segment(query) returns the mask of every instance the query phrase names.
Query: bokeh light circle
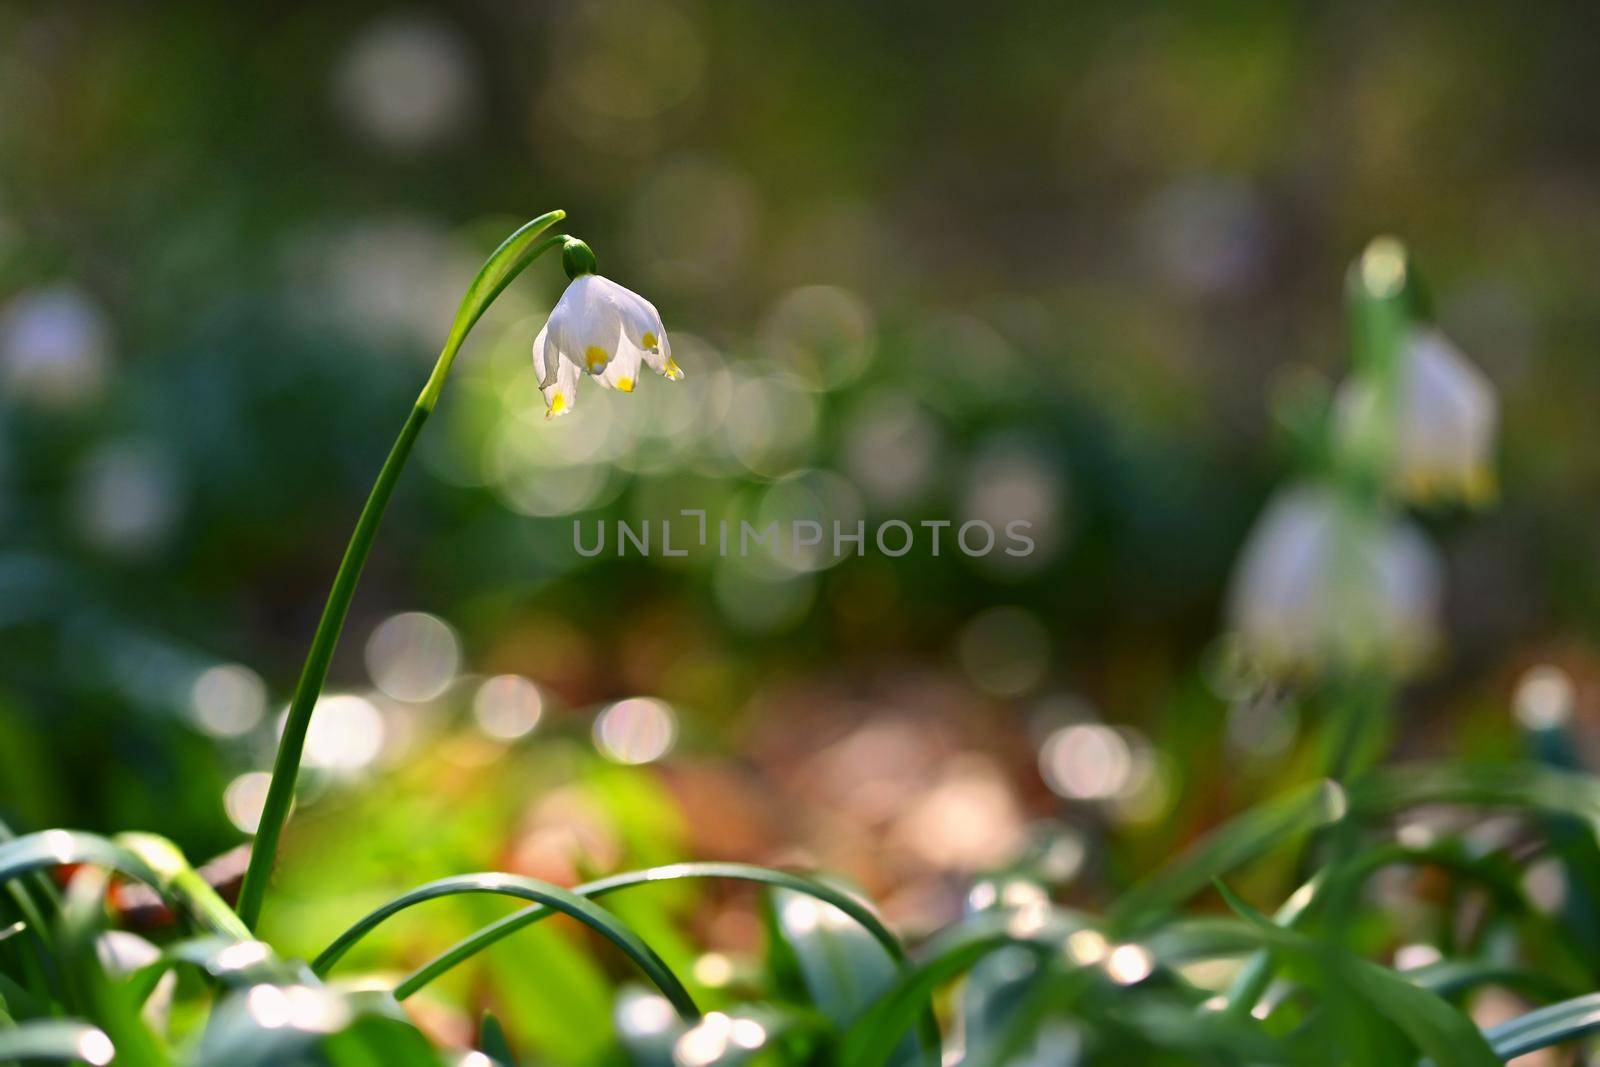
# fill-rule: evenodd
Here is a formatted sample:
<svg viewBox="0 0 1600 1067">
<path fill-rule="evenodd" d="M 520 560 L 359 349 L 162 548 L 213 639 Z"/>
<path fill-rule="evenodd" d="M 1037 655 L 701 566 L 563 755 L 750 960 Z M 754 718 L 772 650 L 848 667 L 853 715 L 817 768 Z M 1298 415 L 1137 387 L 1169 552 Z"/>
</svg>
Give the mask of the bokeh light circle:
<svg viewBox="0 0 1600 1067">
<path fill-rule="evenodd" d="M 597 717 L 594 728 L 595 743 L 602 754 L 615 762 L 627 764 L 641 764 L 653 762 L 661 758 L 671 749 L 677 734 L 676 718 L 671 708 L 662 701 L 645 697 L 637 697 L 620 701 L 605 708 Z"/>
<path fill-rule="evenodd" d="M 483 733 L 501 740 L 515 740 L 532 731 L 542 718 L 543 699 L 539 686 L 521 675 L 507 674 L 488 679 L 479 686 L 473 701 L 474 718 Z"/>
<path fill-rule="evenodd" d="M 238 737 L 254 729 L 263 719 L 267 710 L 267 692 L 265 684 L 257 673 L 242 664 L 220 664 L 207 669 L 196 677 L 190 689 L 190 714 L 195 723 L 205 732 L 216 737 Z"/>
<path fill-rule="evenodd" d="M 389 617 L 374 630 L 366 646 L 366 662 L 369 673 L 378 689 L 392 699 L 410 702 L 429 701 L 441 695 L 454 679 L 460 663 L 460 644 L 452 628 L 436 616 L 420 612 L 408 612 Z"/>
</svg>

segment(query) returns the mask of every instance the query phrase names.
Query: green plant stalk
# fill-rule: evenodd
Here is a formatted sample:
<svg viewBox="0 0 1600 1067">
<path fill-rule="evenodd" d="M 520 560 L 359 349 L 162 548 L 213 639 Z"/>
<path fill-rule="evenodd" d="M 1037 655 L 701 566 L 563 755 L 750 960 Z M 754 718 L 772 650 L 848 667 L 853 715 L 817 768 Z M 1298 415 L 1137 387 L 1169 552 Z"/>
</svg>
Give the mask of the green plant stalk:
<svg viewBox="0 0 1600 1067">
<path fill-rule="evenodd" d="M 293 799 L 307 731 L 345 622 L 354 592 L 392 493 L 422 427 L 437 402 L 450 368 L 472 327 L 502 290 L 538 255 L 569 240 L 561 235 L 535 243 L 540 233 L 565 216 L 559 209 L 534 219 L 512 234 L 487 260 L 464 295 L 449 334 L 433 370 L 390 451 L 363 508 L 332 585 L 289 707 L 274 763 L 271 780 L 236 909 L 246 927 L 254 930 L 263 906 L 270 873 Z"/>
<path fill-rule="evenodd" d="M 1333 433 L 1333 471 L 1352 509 L 1348 523 L 1372 522 L 1381 514 L 1385 484 L 1394 447 L 1394 409 L 1398 399 L 1401 346 L 1415 300 L 1415 271 L 1404 248 L 1390 239 L 1379 238 L 1351 265 L 1346 282 L 1346 309 L 1353 371 L 1371 390 L 1372 406 L 1350 438 Z M 1333 713 L 1323 741 L 1322 767 L 1325 778 L 1343 785 L 1352 782 L 1370 765 L 1383 745 L 1385 711 L 1393 692 L 1390 680 L 1380 677 L 1347 678 L 1331 693 Z M 1270 985 L 1278 962 L 1268 953 L 1260 950 L 1249 959 L 1229 992 L 1226 1011 L 1235 1016 L 1247 1016 Z M 1330 862 L 1343 861 L 1352 844 L 1349 821 L 1339 818 L 1320 828 L 1311 850 L 1330 854 Z M 1288 927 L 1298 918 L 1298 910 L 1287 904 L 1276 920 Z M 1348 530 L 1340 536 L 1347 547 L 1352 537 Z"/>
<path fill-rule="evenodd" d="M 1411 319 L 1413 272 L 1406 250 L 1391 238 L 1375 239 L 1349 269 L 1346 288 L 1346 311 L 1351 349 L 1350 360 L 1356 379 L 1363 382 L 1369 394 L 1369 407 L 1358 415 L 1354 431 L 1337 439 L 1334 461 L 1336 475 L 1351 498 L 1374 510 L 1380 503 L 1389 478 L 1395 445 L 1395 409 L 1398 402 L 1402 344 Z"/>
<path fill-rule="evenodd" d="M 337 573 L 293 696 L 273 767 L 272 778 L 236 910 L 247 927 L 253 929 L 262 910 L 268 876 L 292 802 L 305 740 L 314 707 L 321 693 L 332 656 L 340 636 L 357 583 L 391 494 L 429 411 L 419 402 L 412 410 L 386 460 L 360 516 Z"/>
</svg>

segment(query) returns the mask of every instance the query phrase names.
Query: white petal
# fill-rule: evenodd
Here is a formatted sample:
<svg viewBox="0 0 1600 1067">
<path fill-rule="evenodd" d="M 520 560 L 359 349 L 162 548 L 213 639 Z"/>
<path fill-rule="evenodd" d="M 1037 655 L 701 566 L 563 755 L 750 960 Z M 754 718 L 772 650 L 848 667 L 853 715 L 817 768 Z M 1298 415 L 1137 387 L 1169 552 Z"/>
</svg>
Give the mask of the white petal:
<svg viewBox="0 0 1600 1067">
<path fill-rule="evenodd" d="M 659 312 L 652 303 L 640 295 L 608 279 L 596 278 L 595 286 L 617 309 L 624 337 L 640 350 L 643 362 L 658 374 L 673 380 L 682 380 L 682 370 L 672 361 L 670 344 Z"/>
<path fill-rule="evenodd" d="M 620 314 L 616 304 L 607 291 L 605 280 L 592 275 L 584 275 L 573 282 L 564 296 L 575 295 L 572 320 L 567 326 L 567 340 L 571 346 L 563 345 L 563 353 L 578 363 L 592 375 L 599 375 L 616 354 L 622 333 Z"/>
<path fill-rule="evenodd" d="M 1427 652 L 1437 636 L 1437 615 L 1443 591 L 1442 567 L 1437 552 L 1418 527 L 1396 520 L 1387 527 L 1374 561 L 1376 583 L 1382 594 L 1379 616 L 1379 633 L 1384 644 L 1400 657 L 1414 659 Z"/>
<path fill-rule="evenodd" d="M 1327 564 L 1336 521 L 1335 502 L 1325 491 L 1301 487 L 1278 494 L 1257 521 L 1240 556 L 1231 586 L 1229 612 L 1233 626 L 1247 647 L 1263 661 L 1293 663 L 1315 658 L 1318 652 L 1318 617 L 1328 606 L 1320 602 L 1319 575 Z"/>
<path fill-rule="evenodd" d="M 1392 411 L 1379 407 L 1380 396 L 1372 382 L 1359 376 L 1344 383 L 1335 401 L 1339 433 L 1348 439 L 1387 430 L 1376 420 L 1393 419 L 1393 488 L 1407 502 L 1423 504 L 1443 499 L 1477 503 L 1494 494 L 1493 455 L 1498 416 L 1498 399 L 1492 383 L 1436 329 L 1415 329 L 1401 349 Z"/>
<path fill-rule="evenodd" d="M 559 360 L 559 356 L 549 338 L 549 328 L 548 323 L 539 332 L 532 344 L 532 359 L 539 386 L 542 390 L 554 383 Z"/>
<path fill-rule="evenodd" d="M 573 307 L 559 303 L 552 312 L 546 326 L 546 372 L 558 368 L 558 360 L 562 358 L 576 362 L 578 355 L 572 335 L 571 325 L 575 315 Z"/>
<path fill-rule="evenodd" d="M 620 333 L 620 319 L 613 303 L 593 275 L 583 275 L 569 283 L 552 312 L 547 326 L 551 343 L 560 355 L 598 374 L 614 355 Z"/>
<path fill-rule="evenodd" d="M 553 382 L 541 390 L 547 405 L 547 419 L 570 412 L 575 405 L 576 400 L 577 384 L 582 372 L 576 364 L 563 357 L 557 357 L 559 365 Z"/>
<path fill-rule="evenodd" d="M 1490 492 L 1492 455 L 1499 405 L 1492 384 L 1438 330 L 1428 330 L 1415 333 L 1406 346 L 1401 374 L 1397 444 L 1397 473 L 1402 485 L 1415 496 L 1446 495 L 1471 499 Z"/>
<path fill-rule="evenodd" d="M 1441 588 L 1436 553 L 1421 532 L 1397 519 L 1371 516 L 1349 507 L 1329 488 L 1301 485 L 1275 495 L 1249 536 L 1231 584 L 1229 610 L 1231 624 L 1246 653 L 1260 666 L 1287 673 L 1313 672 L 1332 666 L 1368 666 L 1377 663 L 1399 674 L 1419 665 L 1437 640 Z"/>
<path fill-rule="evenodd" d="M 616 355 L 596 379 L 603 387 L 624 392 L 632 392 L 638 381 L 642 352 L 636 346 L 624 340 Z"/>
<path fill-rule="evenodd" d="M 640 295 L 617 284 L 607 281 L 609 296 L 615 301 L 620 313 L 624 329 L 633 343 L 645 350 L 659 348 L 665 333 L 660 314 L 653 304 Z"/>
<path fill-rule="evenodd" d="M 647 354 L 646 360 L 653 370 L 672 381 L 681 381 L 684 377 L 684 372 L 672 357 L 670 341 L 664 331 L 660 337 L 660 352 L 652 356 Z"/>
</svg>

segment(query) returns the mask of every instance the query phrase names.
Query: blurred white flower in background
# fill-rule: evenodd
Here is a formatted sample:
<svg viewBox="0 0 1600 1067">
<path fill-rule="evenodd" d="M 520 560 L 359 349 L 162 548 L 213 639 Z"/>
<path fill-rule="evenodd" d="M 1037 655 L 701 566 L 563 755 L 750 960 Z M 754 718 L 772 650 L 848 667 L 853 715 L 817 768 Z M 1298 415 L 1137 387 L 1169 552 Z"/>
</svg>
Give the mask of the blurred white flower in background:
<svg viewBox="0 0 1600 1067">
<path fill-rule="evenodd" d="M 0 313 L 0 391 L 4 396 L 53 408 L 71 408 L 88 402 L 99 396 L 109 369 L 109 331 L 103 312 L 79 287 L 65 284 L 25 291 L 12 298 Z"/>
<path fill-rule="evenodd" d="M 1280 492 L 1259 518 L 1243 550 L 1231 583 L 1229 616 L 1243 653 L 1268 670 L 1288 674 L 1314 673 L 1323 670 L 1379 668 L 1403 674 L 1418 667 L 1438 642 L 1442 571 L 1434 548 L 1416 528 L 1396 518 L 1370 515 L 1342 500 L 1333 488 L 1298 484 Z"/>
<path fill-rule="evenodd" d="M 1416 328 L 1401 349 L 1394 413 L 1393 487 L 1406 501 L 1423 504 L 1441 501 L 1484 502 L 1494 494 L 1493 456 L 1498 416 L 1498 399 L 1492 383 L 1436 328 Z M 1340 432 L 1355 433 L 1370 414 L 1374 391 L 1361 381 L 1351 381 L 1341 391 L 1339 402 Z"/>
<path fill-rule="evenodd" d="M 661 318 L 653 304 L 628 289 L 592 273 L 582 273 L 569 284 L 534 341 L 532 353 L 539 384 L 547 405 L 547 418 L 563 414 L 573 408 L 580 371 L 586 371 L 606 388 L 630 393 L 637 384 L 641 363 L 671 381 L 681 380 L 684 374 L 674 360 Z"/>
<path fill-rule="evenodd" d="M 482 93 L 481 78 L 464 40 L 452 28 L 431 19 L 413 15 L 383 17 L 366 28 L 341 59 L 334 76 L 334 96 L 339 109 L 354 128 L 373 142 L 392 150 L 411 151 L 437 146 L 454 138 L 474 119 Z"/>
</svg>

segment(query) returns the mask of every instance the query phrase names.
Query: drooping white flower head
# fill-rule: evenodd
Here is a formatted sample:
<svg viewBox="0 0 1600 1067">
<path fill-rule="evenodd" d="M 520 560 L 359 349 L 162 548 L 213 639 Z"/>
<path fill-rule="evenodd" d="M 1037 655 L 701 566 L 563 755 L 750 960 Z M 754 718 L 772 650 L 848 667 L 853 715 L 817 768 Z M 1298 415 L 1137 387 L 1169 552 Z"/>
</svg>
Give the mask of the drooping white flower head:
<svg viewBox="0 0 1600 1067">
<path fill-rule="evenodd" d="M 684 374 L 672 358 L 670 344 L 657 309 L 643 297 L 592 272 L 577 273 L 559 299 L 548 320 L 533 342 L 532 356 L 549 417 L 566 413 L 575 405 L 577 381 L 585 371 L 604 387 L 630 393 L 638 382 L 641 364 L 670 380 L 681 380 Z"/>
<path fill-rule="evenodd" d="M 1423 664 L 1438 641 L 1442 570 L 1430 542 L 1413 526 L 1392 516 L 1374 516 L 1342 499 L 1331 487 L 1300 484 L 1280 492 L 1267 506 L 1250 534 L 1233 576 L 1228 607 L 1231 628 L 1248 660 L 1277 675 L 1307 675 L 1329 670 L 1383 669 L 1400 676 Z"/>
<path fill-rule="evenodd" d="M 1397 475 L 1412 498 L 1455 496 L 1470 503 L 1483 501 L 1494 492 L 1493 454 L 1498 417 L 1498 397 L 1491 382 L 1439 330 L 1431 329 L 1416 331 L 1406 346 L 1402 367 L 1397 448 Z"/>
<path fill-rule="evenodd" d="M 1437 328 L 1415 328 L 1401 347 L 1395 397 L 1391 478 L 1396 492 L 1408 502 L 1423 504 L 1446 501 L 1480 504 L 1494 495 L 1493 455 L 1498 417 L 1498 397 L 1492 384 Z M 1366 413 L 1361 410 L 1372 403 L 1371 391 L 1352 382 L 1345 387 L 1338 402 L 1342 428 L 1349 431 Z"/>
</svg>

